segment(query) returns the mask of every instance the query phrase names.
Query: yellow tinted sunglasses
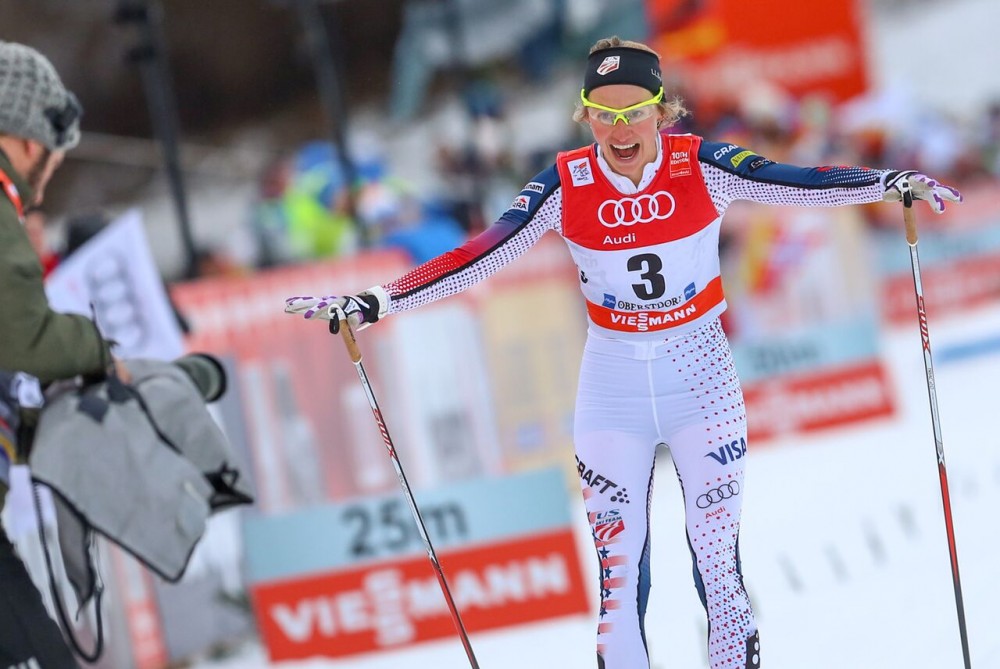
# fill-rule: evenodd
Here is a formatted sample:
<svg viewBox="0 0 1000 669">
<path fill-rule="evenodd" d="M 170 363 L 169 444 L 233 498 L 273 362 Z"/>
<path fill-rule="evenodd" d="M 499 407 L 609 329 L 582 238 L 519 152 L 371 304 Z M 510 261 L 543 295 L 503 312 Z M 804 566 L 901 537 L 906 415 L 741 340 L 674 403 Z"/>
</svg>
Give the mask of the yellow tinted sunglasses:
<svg viewBox="0 0 1000 669">
<path fill-rule="evenodd" d="M 582 105 L 588 110 L 589 117 L 604 125 L 613 126 L 620 120 L 626 124 L 639 123 L 646 120 L 655 114 L 655 105 L 661 102 L 664 96 L 664 91 L 662 86 L 656 95 L 649 99 L 628 107 L 619 109 L 604 106 L 590 101 L 586 97 L 583 88 L 580 94 Z"/>
</svg>

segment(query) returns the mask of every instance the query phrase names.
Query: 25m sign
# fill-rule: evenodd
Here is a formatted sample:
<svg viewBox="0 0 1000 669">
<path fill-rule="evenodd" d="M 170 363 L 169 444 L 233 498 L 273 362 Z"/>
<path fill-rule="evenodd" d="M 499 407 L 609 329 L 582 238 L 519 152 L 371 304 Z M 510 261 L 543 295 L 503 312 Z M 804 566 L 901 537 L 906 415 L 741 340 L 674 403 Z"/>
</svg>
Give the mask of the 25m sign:
<svg viewBox="0 0 1000 669">
<path fill-rule="evenodd" d="M 337 657 L 390 649 L 454 635 L 454 625 L 420 535 L 405 504 L 395 495 L 356 498 L 345 504 L 325 505 L 278 516 L 244 518 L 244 545 L 254 610 L 261 633 L 273 661 L 320 656 Z M 436 550 L 456 604 L 469 631 L 487 630 L 587 612 L 588 604 L 570 518 L 569 502 L 562 472 L 557 468 L 461 482 L 417 493 L 421 514 Z"/>
</svg>

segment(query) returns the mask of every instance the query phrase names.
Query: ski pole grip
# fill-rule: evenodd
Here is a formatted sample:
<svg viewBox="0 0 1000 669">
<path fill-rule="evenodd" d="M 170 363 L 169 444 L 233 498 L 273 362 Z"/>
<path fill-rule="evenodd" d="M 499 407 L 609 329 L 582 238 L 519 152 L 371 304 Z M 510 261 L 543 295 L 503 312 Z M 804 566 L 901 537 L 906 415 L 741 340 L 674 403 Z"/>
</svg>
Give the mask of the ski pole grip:
<svg viewBox="0 0 1000 669">
<path fill-rule="evenodd" d="M 362 355 L 356 339 L 354 331 L 347 316 L 342 311 L 338 314 L 340 333 L 353 363 L 360 363 L 362 359 Z"/>
<path fill-rule="evenodd" d="M 916 245 L 918 237 L 917 234 L 915 215 L 913 211 L 913 197 L 912 188 L 907 178 L 903 178 L 900 184 L 900 188 L 904 210 L 904 219 L 905 231 L 907 242 L 911 247 Z"/>
<path fill-rule="evenodd" d="M 904 203 L 904 208 L 903 212 L 905 231 L 907 242 L 910 246 L 914 246 L 917 244 L 918 238 L 915 214 L 912 207 L 912 198 L 909 203 Z"/>
</svg>

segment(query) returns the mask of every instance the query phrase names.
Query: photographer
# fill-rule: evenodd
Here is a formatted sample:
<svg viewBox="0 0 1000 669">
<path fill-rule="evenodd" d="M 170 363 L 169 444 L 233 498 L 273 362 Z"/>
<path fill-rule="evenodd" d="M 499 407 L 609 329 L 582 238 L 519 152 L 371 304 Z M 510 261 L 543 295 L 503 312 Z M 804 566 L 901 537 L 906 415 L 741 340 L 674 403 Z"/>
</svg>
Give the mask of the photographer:
<svg viewBox="0 0 1000 669">
<path fill-rule="evenodd" d="M 24 377 L 15 377 L 18 372 L 36 377 L 42 384 L 83 375 L 103 376 L 113 365 L 126 380 L 128 370 L 111 356 L 109 346 L 92 321 L 82 316 L 52 312 L 44 291 L 42 267 L 23 227 L 24 212 L 41 203 L 46 185 L 67 151 L 79 143 L 81 107 L 72 93 L 66 90 L 51 63 L 34 49 L 18 44 L 0 41 L 0 245 L 0 386 L 0 511 L 7 493 L 9 466 L 26 459 L 26 435 L 36 416 L 17 408 L 17 386 L 24 386 Z M 78 667 L 53 620 L 47 614 L 40 595 L 4 532 L 0 527 L 0 666 L 39 666 L 49 669 Z"/>
</svg>

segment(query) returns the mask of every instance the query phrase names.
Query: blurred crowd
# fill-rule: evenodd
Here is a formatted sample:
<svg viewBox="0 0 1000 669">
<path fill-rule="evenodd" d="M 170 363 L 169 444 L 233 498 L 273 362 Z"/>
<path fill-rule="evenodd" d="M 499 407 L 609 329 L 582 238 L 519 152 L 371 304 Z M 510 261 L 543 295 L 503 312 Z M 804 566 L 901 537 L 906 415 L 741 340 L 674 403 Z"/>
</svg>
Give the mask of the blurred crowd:
<svg viewBox="0 0 1000 669">
<path fill-rule="evenodd" d="M 310 142 L 290 155 L 281 157 L 269 166 L 260 180 L 259 199 L 252 207 L 250 224 L 256 244 L 256 267 L 266 267 L 351 254 L 362 248 L 393 247 L 403 249 L 416 264 L 462 243 L 464 229 L 441 200 L 423 197 L 404 180 L 388 172 L 382 159 L 378 156 L 347 162 L 332 142 Z"/>
<path fill-rule="evenodd" d="M 259 200 L 253 207 L 252 228 L 256 242 L 258 267 L 335 257 L 367 248 L 400 248 L 418 264 L 461 243 L 463 239 L 490 224 L 525 181 L 552 162 L 556 151 L 588 141 L 583 133 L 569 133 L 550 150 L 521 155 L 512 152 L 504 97 L 495 85 L 479 81 L 466 97 L 468 141 L 458 146 L 440 143 L 427 168 L 436 170 L 447 187 L 440 192 L 420 192 L 403 177 L 390 172 L 384 159 L 373 154 L 352 163 L 352 179 L 334 146 L 324 142 L 309 143 L 271 165 L 260 181 Z M 873 98 L 838 107 L 819 97 L 795 100 L 770 84 L 750 84 L 737 99 L 707 101 L 689 98 L 680 84 L 675 89 L 693 112 L 674 129 L 747 147 L 773 160 L 801 165 L 853 164 L 921 170 L 964 190 L 982 182 L 1000 180 L 1000 103 L 991 106 L 971 123 L 926 110 L 918 113 L 898 110 L 906 102 Z M 896 224 L 879 220 L 886 208 L 868 207 L 865 214 L 873 225 Z"/>
<path fill-rule="evenodd" d="M 805 166 L 840 165 L 861 165 L 877 168 L 915 169 L 968 192 L 982 182 L 996 182 L 1000 177 L 1000 101 L 989 106 L 971 120 L 957 118 L 912 102 L 903 92 L 891 91 L 869 95 L 841 105 L 834 105 L 820 96 L 795 100 L 775 86 L 765 82 L 750 82 L 738 97 L 727 100 L 686 100 L 694 114 L 682 120 L 679 129 L 720 141 L 728 141 L 748 148 L 775 161 Z M 874 225 L 886 224 L 879 216 L 890 213 L 884 208 L 872 206 L 864 208 L 866 219 Z"/>
</svg>

